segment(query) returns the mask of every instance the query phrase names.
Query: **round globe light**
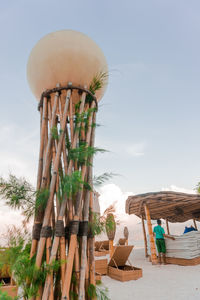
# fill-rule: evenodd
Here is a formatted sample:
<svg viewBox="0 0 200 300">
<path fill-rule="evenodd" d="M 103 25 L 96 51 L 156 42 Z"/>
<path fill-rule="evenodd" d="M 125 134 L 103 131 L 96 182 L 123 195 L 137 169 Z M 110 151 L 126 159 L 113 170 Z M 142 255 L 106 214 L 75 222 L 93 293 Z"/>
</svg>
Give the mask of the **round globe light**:
<svg viewBox="0 0 200 300">
<path fill-rule="evenodd" d="M 70 82 L 74 85 L 82 87 L 87 86 L 88 89 L 91 82 L 94 77 L 101 73 L 108 73 L 108 66 L 104 54 L 97 44 L 85 34 L 71 30 L 63 30 L 51 33 L 45 36 L 35 45 L 30 54 L 27 66 L 27 76 L 30 87 L 33 93 L 36 97 L 39 100 L 42 93 L 47 89 L 55 88 L 57 84 L 64 86 Z M 100 90 L 97 91 L 96 96 L 99 101 L 105 92 L 107 84 L 106 81 L 104 85 Z"/>
</svg>

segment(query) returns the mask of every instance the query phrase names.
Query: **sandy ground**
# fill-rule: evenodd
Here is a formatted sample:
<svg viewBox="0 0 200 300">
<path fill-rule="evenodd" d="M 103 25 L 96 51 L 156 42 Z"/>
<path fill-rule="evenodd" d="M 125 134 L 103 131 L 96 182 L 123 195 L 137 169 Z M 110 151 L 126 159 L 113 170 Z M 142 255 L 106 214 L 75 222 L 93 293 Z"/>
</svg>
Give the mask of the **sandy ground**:
<svg viewBox="0 0 200 300">
<path fill-rule="evenodd" d="M 133 249 L 133 250 L 130 256 L 131 263 L 135 266 L 143 269 L 143 277 L 135 281 L 122 282 L 118 281 L 112 279 L 107 276 L 102 277 L 102 283 L 109 289 L 109 293 L 110 299 L 115 300 L 123 300 L 134 299 L 141 300 L 145 299 L 152 300 L 162 299 L 163 300 L 167 299 L 174 300 L 187 300 L 200 299 L 200 265 L 196 266 L 192 266 L 162 265 L 158 265 L 154 266 L 144 258 L 144 249 Z"/>
</svg>

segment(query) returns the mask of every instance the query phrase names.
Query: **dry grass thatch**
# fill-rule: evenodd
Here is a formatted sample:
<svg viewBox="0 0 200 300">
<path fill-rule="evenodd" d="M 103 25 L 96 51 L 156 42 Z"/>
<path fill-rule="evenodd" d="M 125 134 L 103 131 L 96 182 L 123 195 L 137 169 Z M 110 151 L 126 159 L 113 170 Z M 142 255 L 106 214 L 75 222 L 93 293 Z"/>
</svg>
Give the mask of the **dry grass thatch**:
<svg viewBox="0 0 200 300">
<path fill-rule="evenodd" d="M 190 194 L 175 192 L 165 191 L 167 192 L 155 192 L 131 196 L 130 195 L 126 201 L 126 213 L 130 214 L 134 214 L 139 217 L 143 216 L 145 218 L 144 204 L 148 205 L 150 211 L 151 219 L 166 219 L 170 222 L 184 222 L 188 220 L 193 219 L 200 221 L 200 194 Z"/>
</svg>

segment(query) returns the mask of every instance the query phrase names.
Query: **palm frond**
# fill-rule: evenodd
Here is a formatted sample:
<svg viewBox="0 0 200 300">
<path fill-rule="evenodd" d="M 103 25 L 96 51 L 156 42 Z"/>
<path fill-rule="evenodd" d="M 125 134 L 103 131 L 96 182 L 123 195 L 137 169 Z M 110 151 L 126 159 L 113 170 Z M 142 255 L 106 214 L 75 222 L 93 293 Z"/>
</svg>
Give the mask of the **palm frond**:
<svg viewBox="0 0 200 300">
<path fill-rule="evenodd" d="M 95 187 L 101 186 L 103 184 L 107 181 L 111 179 L 113 176 L 117 176 L 119 175 L 111 172 L 110 173 L 106 172 L 98 176 L 95 175 L 93 178 L 93 183 Z"/>
</svg>

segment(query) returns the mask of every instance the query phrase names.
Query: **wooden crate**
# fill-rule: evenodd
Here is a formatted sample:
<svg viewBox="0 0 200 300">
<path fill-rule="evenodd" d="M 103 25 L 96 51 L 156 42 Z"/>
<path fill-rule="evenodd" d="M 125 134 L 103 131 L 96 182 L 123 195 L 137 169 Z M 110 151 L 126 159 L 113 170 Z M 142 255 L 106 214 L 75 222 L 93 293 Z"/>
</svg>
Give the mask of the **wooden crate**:
<svg viewBox="0 0 200 300">
<path fill-rule="evenodd" d="M 19 287 L 12 285 L 12 286 L 10 285 L 8 286 L 4 285 L 6 286 L 1 286 L 2 293 L 3 292 L 7 292 L 8 295 L 13 298 L 17 296 L 18 288 Z"/>
<path fill-rule="evenodd" d="M 94 254 L 96 257 L 105 256 L 108 254 L 109 254 L 109 250 L 97 250 L 99 251 L 95 251 Z"/>
<path fill-rule="evenodd" d="M 105 275 L 107 274 L 108 264 L 108 260 L 106 259 L 98 259 L 100 260 L 95 260 L 95 272 L 100 274 L 101 275 Z"/>
<path fill-rule="evenodd" d="M 191 259 L 176 258 L 170 257 L 166 257 L 166 263 L 171 264 L 181 265 L 184 266 L 192 266 L 200 264 L 200 257 L 198 257 Z"/>
<path fill-rule="evenodd" d="M 95 251 L 104 250 L 109 250 L 109 240 L 105 240 L 103 241 L 96 241 L 95 244 Z"/>
<path fill-rule="evenodd" d="M 117 280 L 122 281 L 122 282 L 132 280 L 136 280 L 142 277 L 142 269 L 134 267 L 127 265 L 126 265 L 122 267 L 118 267 L 112 266 L 114 267 L 108 266 L 108 273 L 109 277 L 110 277 Z"/>
<path fill-rule="evenodd" d="M 133 246 L 117 246 L 115 249 L 108 266 L 108 276 L 112 278 L 123 282 L 126 281 L 132 280 L 136 280 L 142 277 L 142 269 L 128 265 L 126 265 L 126 262 L 133 248 Z"/>
</svg>

